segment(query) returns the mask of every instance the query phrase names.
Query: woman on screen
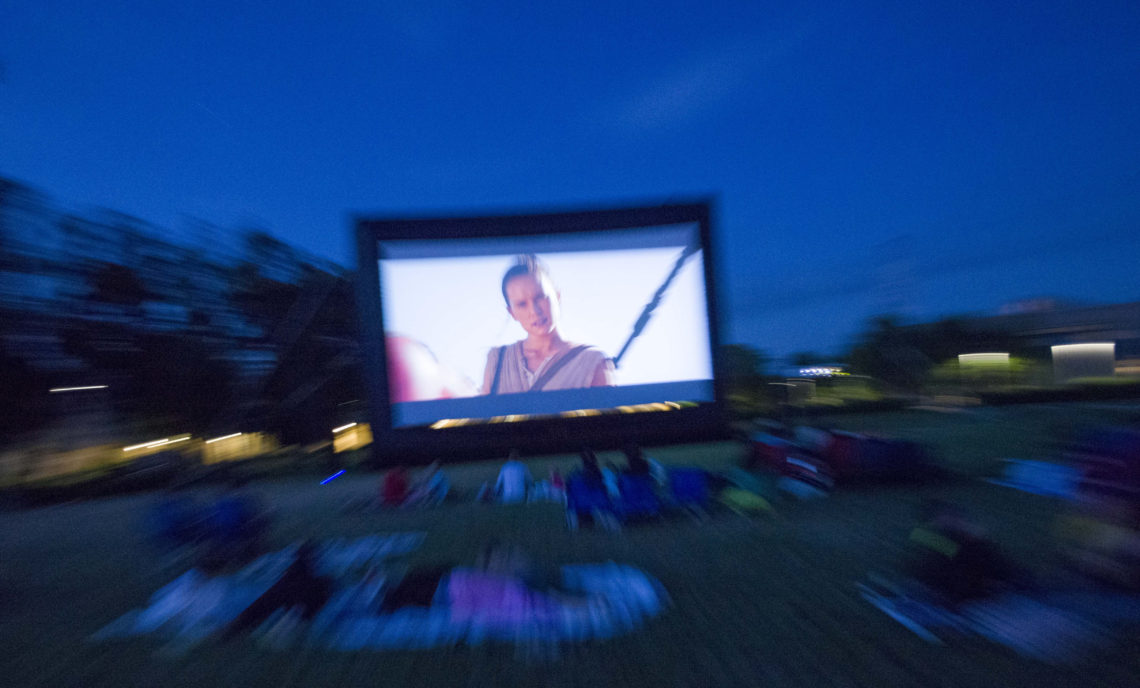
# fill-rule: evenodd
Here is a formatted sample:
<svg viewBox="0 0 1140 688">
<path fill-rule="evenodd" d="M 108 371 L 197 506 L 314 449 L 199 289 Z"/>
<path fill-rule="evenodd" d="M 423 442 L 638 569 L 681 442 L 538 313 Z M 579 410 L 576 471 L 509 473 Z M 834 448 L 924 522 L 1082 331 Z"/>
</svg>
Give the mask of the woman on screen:
<svg viewBox="0 0 1140 688">
<path fill-rule="evenodd" d="M 534 255 L 520 256 L 502 279 L 502 293 L 509 314 L 526 332 L 527 337 L 517 342 L 492 349 L 489 353 L 484 376 L 483 393 L 492 395 L 534 391 L 555 390 L 614 385 L 614 366 L 602 351 L 592 346 L 565 341 L 559 334 L 560 305 L 558 292 L 545 268 Z"/>
</svg>

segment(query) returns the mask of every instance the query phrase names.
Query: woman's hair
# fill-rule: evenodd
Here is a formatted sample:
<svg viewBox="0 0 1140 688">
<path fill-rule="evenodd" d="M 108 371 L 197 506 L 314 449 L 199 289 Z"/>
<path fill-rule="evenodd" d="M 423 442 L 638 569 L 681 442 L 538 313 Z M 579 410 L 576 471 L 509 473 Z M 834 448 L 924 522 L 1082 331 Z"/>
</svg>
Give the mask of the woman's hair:
<svg viewBox="0 0 1140 688">
<path fill-rule="evenodd" d="M 504 274 L 501 287 L 503 298 L 509 310 L 510 303 L 507 293 L 507 285 L 510 280 L 520 276 L 532 276 L 538 281 L 543 275 L 549 279 L 550 275 L 545 265 L 533 254 L 518 255 L 515 262 Z"/>
</svg>

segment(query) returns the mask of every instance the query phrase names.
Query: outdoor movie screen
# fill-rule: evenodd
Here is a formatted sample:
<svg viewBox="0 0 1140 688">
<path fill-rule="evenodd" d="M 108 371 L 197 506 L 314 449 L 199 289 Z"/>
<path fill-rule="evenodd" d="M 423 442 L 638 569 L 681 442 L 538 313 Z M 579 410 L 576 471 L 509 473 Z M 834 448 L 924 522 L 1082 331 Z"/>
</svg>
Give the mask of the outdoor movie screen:
<svg viewBox="0 0 1140 688">
<path fill-rule="evenodd" d="M 714 401 L 713 369 L 704 258 L 698 222 L 671 225 L 568 233 L 470 238 L 377 240 L 378 274 L 392 428 L 433 425 L 449 420 L 518 420 L 584 410 L 610 410 L 640 404 Z"/>
</svg>

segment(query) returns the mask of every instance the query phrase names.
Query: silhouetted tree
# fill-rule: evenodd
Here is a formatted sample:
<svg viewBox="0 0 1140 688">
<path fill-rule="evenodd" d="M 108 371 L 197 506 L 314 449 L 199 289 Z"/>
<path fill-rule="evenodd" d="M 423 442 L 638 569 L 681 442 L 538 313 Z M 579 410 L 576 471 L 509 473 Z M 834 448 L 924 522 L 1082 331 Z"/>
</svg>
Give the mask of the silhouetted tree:
<svg viewBox="0 0 1140 688">
<path fill-rule="evenodd" d="M 869 330 L 863 334 L 860 343 L 853 348 L 848 358 L 852 371 L 876 378 L 900 390 L 915 392 L 920 389 L 932 364 L 930 359 L 916 346 L 915 335 L 901 327 L 893 317 L 882 316 L 873 319 Z"/>
<path fill-rule="evenodd" d="M 754 415 L 768 408 L 772 402 L 767 383 L 766 370 L 770 360 L 765 353 L 753 347 L 737 344 L 720 346 L 720 373 L 730 410 L 739 415 L 747 416 Z"/>
<path fill-rule="evenodd" d="M 109 263 L 103 263 L 96 266 L 90 277 L 91 290 L 90 301 L 120 307 L 133 314 L 137 315 L 142 304 L 149 296 L 149 292 L 135 271 L 126 266 Z"/>
<path fill-rule="evenodd" d="M 48 382 L 45 376 L 30 366 L 24 361 L 9 355 L 0 350 L 0 442 L 12 441 L 22 435 L 42 427 L 50 417 L 50 409 L 48 403 Z"/>
<path fill-rule="evenodd" d="M 825 358 L 813 352 L 798 352 L 792 356 L 792 364 L 798 366 L 806 366 L 817 365 L 825 362 Z"/>
<path fill-rule="evenodd" d="M 305 442 L 327 437 L 330 427 L 336 425 L 336 404 L 364 397 L 357 337 L 357 319 L 354 306 L 352 283 L 345 277 L 308 268 L 297 290 L 297 298 L 284 313 L 271 314 L 275 325 L 272 344 L 277 357 L 276 365 L 262 383 L 258 401 L 265 412 L 264 423 L 286 441 Z M 266 301 L 258 301 L 259 307 L 265 307 Z"/>
</svg>

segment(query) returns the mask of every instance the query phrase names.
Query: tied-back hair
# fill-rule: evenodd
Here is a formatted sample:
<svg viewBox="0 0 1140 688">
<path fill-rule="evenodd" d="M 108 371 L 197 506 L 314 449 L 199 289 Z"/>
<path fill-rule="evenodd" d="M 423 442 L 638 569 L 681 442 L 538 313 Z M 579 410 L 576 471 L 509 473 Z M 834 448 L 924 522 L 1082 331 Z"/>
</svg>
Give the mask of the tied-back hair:
<svg viewBox="0 0 1140 688">
<path fill-rule="evenodd" d="M 509 310 L 510 303 L 507 293 L 507 285 L 510 280 L 520 276 L 531 276 L 538 280 L 543 276 L 550 278 L 549 272 L 545 264 L 539 260 L 535 254 L 523 254 L 517 256 L 514 264 L 505 272 L 502 282 L 501 289 L 504 300 Z"/>
</svg>

